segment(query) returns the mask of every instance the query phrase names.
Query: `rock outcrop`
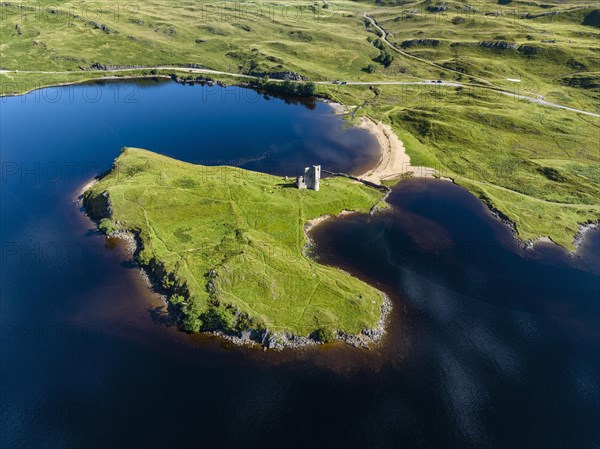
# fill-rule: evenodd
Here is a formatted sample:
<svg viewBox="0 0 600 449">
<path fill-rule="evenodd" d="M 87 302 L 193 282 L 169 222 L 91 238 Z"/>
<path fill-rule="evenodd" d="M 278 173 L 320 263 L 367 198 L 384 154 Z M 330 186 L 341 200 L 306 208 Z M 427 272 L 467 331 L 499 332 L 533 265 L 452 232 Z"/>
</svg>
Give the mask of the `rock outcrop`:
<svg viewBox="0 0 600 449">
<path fill-rule="evenodd" d="M 503 41 L 483 41 L 478 44 L 481 47 L 498 50 L 509 50 L 516 49 L 517 45 L 509 42 Z"/>
<path fill-rule="evenodd" d="M 283 71 L 279 72 L 254 72 L 250 74 L 258 77 L 268 77 L 272 79 L 278 79 L 283 80 L 287 79 L 293 81 L 307 81 L 308 78 L 295 72 L 289 71 Z"/>
<path fill-rule="evenodd" d="M 534 56 L 542 52 L 543 48 L 536 46 L 529 45 L 525 44 L 524 44 L 520 46 L 517 49 L 519 53 L 521 53 L 526 56 Z"/>
<path fill-rule="evenodd" d="M 402 42 L 401 45 L 402 48 L 407 48 L 415 46 L 431 46 L 435 47 L 439 46 L 440 42 L 439 40 L 433 39 L 413 39 L 411 40 L 407 40 Z"/>
</svg>

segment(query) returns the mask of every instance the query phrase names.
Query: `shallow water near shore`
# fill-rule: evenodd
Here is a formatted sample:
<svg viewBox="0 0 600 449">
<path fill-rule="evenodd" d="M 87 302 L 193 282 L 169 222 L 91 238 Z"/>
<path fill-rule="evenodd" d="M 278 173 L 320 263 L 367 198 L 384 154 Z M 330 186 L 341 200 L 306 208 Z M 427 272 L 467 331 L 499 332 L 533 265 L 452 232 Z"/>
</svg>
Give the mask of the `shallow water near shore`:
<svg viewBox="0 0 600 449">
<path fill-rule="evenodd" d="M 514 239 L 509 229 L 466 191 L 447 182 L 410 180 L 395 187 L 389 201 L 395 207 L 372 217 L 353 214 L 323 223 L 311 231 L 319 260 L 351 272 L 387 292 L 395 304 L 382 345 L 369 351 L 337 343 L 298 351 L 277 352 L 240 348 L 210 336 L 189 336 L 177 331 L 163 316 L 161 299 L 151 292 L 119 241 L 102 237 L 80 210 L 75 197 L 81 185 L 111 164 L 122 145 L 139 146 L 195 163 L 232 164 L 282 175 L 315 161 L 344 172 L 371 164 L 378 158 L 372 137 L 362 130 L 351 130 L 323 103 L 295 104 L 234 87 L 225 89 L 146 82 L 134 85 L 118 83 L 63 88 L 0 100 L 0 139 L 2 155 L 0 305 L 2 340 L 0 355 L 1 447 L 10 447 L 150 447 L 235 447 L 597 447 L 600 441 L 597 424 L 600 419 L 600 231 L 590 231 L 575 256 L 547 243 L 526 251 Z"/>
</svg>

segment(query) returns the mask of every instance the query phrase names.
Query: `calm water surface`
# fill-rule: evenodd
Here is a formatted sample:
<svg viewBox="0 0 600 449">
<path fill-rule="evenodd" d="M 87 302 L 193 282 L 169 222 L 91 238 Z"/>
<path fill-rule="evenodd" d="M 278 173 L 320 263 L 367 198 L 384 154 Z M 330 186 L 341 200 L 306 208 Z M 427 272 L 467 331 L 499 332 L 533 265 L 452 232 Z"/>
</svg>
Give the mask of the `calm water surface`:
<svg viewBox="0 0 600 449">
<path fill-rule="evenodd" d="M 390 200 L 394 209 L 373 217 L 350 215 L 314 229 L 319 261 L 341 267 L 389 292 L 395 305 L 385 343 L 371 352 L 335 343 L 315 350 L 276 353 L 236 348 L 213 338 L 184 335 L 160 320 L 161 300 L 152 294 L 118 243 L 98 235 L 75 201 L 79 187 L 92 176 L 109 167 L 122 146 L 139 146 L 188 161 L 207 164 L 231 164 L 291 177 L 304 165 L 318 162 L 329 168 L 348 171 L 373 164 L 377 157 L 374 138 L 360 130 L 348 129 L 325 103 L 295 103 L 236 88 L 225 89 L 151 82 L 137 85 L 115 84 L 50 89 L 0 101 L 2 177 L 0 204 L 1 268 L 0 447 L 8 447 L 380 447 L 598 447 L 600 412 L 600 233 L 591 233 L 574 258 L 548 244 L 527 252 L 516 245 L 507 228 L 491 216 L 484 206 L 462 189 L 445 182 L 409 181 L 397 186 Z"/>
</svg>

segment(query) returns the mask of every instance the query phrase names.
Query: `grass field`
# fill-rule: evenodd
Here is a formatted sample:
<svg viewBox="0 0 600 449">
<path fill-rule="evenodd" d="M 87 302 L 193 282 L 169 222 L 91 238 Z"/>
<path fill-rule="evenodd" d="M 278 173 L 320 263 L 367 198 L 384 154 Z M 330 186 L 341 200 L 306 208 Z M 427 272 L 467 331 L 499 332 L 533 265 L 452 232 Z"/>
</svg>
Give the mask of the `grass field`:
<svg viewBox="0 0 600 449">
<path fill-rule="evenodd" d="M 165 0 L 123 4 L 102 0 L 87 5 L 71 0 L 45 3 L 3 3 L 0 9 L 0 67 L 10 71 L 0 74 L 1 93 L 21 93 L 43 85 L 81 81 L 104 76 L 107 72 L 82 70 L 95 67 L 152 66 L 191 64 L 235 74 L 264 74 L 291 71 L 315 81 L 345 80 L 370 82 L 440 80 L 490 86 L 593 112 L 600 112 L 600 10 L 597 4 L 586 0 L 529 2 L 504 0 L 430 1 L 386 0 L 372 1 L 218 2 L 203 0 L 176 2 Z M 320 84 L 317 93 L 359 108 L 357 113 L 390 123 L 405 143 L 414 164 L 434 166 L 511 219 L 523 240 L 546 236 L 570 250 L 580 223 L 599 220 L 599 119 L 517 100 L 480 88 L 449 88 L 401 86 L 347 86 Z M 385 45 L 375 27 L 364 19 L 365 12 L 382 26 L 396 50 Z M 127 75 L 150 74 L 150 70 L 138 70 Z M 210 75 L 231 82 L 231 76 Z M 153 73 L 169 75 L 172 71 L 158 70 Z"/>
<path fill-rule="evenodd" d="M 224 329 L 233 333 L 249 329 L 264 329 L 306 336 L 321 330 L 354 333 L 376 327 L 381 314 L 382 297 L 375 289 L 337 269 L 318 264 L 302 254 L 306 241 L 304 226 L 307 221 L 328 214 L 338 214 L 344 210 L 367 212 L 381 197 L 381 192 L 343 178 L 322 179 L 320 192 L 296 189 L 290 180 L 231 167 L 205 167 L 182 162 L 140 149 L 129 148 L 122 152 L 110 173 L 85 193 L 85 203 L 92 214 L 103 214 L 104 191 L 109 193 L 113 217 L 100 221 L 100 228 L 106 231 L 127 230 L 137 233 L 144 245 L 137 257 L 140 263 L 149 267 L 172 294 L 172 304 L 182 316 L 183 327 L 189 331 Z"/>
</svg>

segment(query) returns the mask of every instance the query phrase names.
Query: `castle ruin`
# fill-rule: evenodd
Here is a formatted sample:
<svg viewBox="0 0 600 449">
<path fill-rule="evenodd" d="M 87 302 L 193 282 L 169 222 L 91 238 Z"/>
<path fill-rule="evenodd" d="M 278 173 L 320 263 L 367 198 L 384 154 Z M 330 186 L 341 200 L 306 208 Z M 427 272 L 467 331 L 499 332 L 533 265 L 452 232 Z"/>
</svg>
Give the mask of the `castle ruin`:
<svg viewBox="0 0 600 449">
<path fill-rule="evenodd" d="M 314 166 L 304 168 L 304 176 L 298 176 L 296 183 L 298 189 L 311 189 L 319 192 L 320 185 L 321 167 L 320 165 L 312 165 Z"/>
</svg>

